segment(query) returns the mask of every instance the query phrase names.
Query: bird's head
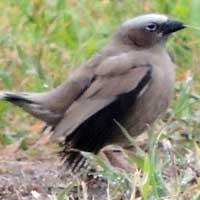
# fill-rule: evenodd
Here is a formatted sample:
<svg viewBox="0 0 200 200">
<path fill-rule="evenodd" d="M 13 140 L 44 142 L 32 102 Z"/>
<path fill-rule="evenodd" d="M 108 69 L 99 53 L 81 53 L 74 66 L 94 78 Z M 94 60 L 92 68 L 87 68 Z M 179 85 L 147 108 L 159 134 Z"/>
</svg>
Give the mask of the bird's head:
<svg viewBox="0 0 200 200">
<path fill-rule="evenodd" d="M 182 29 L 186 27 L 185 26 L 182 22 L 171 19 L 164 15 L 158 14 L 146 14 L 126 21 L 122 24 L 117 34 L 117 38 L 123 42 L 129 45 L 132 45 L 138 48 L 147 48 L 151 47 L 155 45 L 164 43 L 170 34 L 177 31 Z"/>
</svg>

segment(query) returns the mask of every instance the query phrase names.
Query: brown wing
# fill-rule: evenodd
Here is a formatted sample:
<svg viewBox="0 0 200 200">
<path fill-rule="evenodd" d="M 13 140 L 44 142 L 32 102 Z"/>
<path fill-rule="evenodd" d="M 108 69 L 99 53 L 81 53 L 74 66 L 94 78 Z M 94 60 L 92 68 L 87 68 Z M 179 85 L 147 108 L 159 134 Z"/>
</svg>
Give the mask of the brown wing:
<svg viewBox="0 0 200 200">
<path fill-rule="evenodd" d="M 66 167 L 74 172 L 79 171 L 87 162 L 80 152 L 83 151 L 98 153 L 101 148 L 107 144 L 110 144 L 116 136 L 116 128 L 118 128 L 113 120 L 114 119 L 120 122 L 122 122 L 126 115 L 129 109 L 134 103 L 137 97 L 146 89 L 151 78 L 151 65 L 136 65 L 139 67 L 134 67 L 129 60 L 128 64 L 125 59 L 122 66 L 123 69 L 119 68 L 118 62 L 115 59 L 116 69 L 112 65 L 112 69 L 104 71 L 102 68 L 96 70 L 96 77 L 87 89 L 69 108 L 66 112 L 65 116 L 54 130 L 56 139 L 64 136 L 65 140 L 63 152 L 63 157 Z M 102 67 L 106 67 L 104 63 Z M 117 68 L 120 69 L 118 72 Z M 113 64 L 113 62 L 109 63 Z"/>
<path fill-rule="evenodd" d="M 121 70 L 119 74 L 116 73 L 112 75 L 109 72 L 109 75 L 97 75 L 95 79 L 87 90 L 83 93 L 81 97 L 72 104 L 66 112 L 64 117 L 61 121 L 56 127 L 54 131 L 55 133 L 54 137 L 61 136 L 69 136 L 74 131 L 82 124 L 88 119 L 96 114 L 106 107 L 110 105 L 111 103 L 116 101 L 119 97 L 132 91 L 135 91 L 135 96 L 139 95 L 141 90 L 149 83 L 150 77 L 151 68 L 148 64 L 143 66 L 133 67 L 126 68 L 126 70 L 122 72 Z"/>
</svg>

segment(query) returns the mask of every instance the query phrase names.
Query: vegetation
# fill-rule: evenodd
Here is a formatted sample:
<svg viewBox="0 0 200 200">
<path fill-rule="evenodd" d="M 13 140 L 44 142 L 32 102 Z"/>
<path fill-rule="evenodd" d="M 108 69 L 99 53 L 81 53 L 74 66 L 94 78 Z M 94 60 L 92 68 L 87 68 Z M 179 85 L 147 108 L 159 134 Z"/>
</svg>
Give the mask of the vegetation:
<svg viewBox="0 0 200 200">
<path fill-rule="evenodd" d="M 55 87 L 65 79 L 73 68 L 77 67 L 106 43 L 114 30 L 123 20 L 140 14 L 152 12 L 163 13 L 183 21 L 190 25 L 200 26 L 200 0 L 167 0 L 163 1 L 159 0 L 101 0 L 97 1 L 83 0 L 8 0 L 0 2 L 0 90 L 14 90 L 39 92 Z M 186 200 L 200 200 L 200 81 L 200 31 L 193 29 L 188 29 L 174 35 L 168 44 L 168 49 L 177 64 L 177 75 L 176 94 L 167 114 L 162 117 L 146 135 L 142 135 L 139 140 L 135 142 L 137 151 L 128 154 L 128 158 L 135 168 L 135 172 L 130 174 L 114 169 L 98 157 L 87 155 L 102 168 L 101 174 L 110 181 L 110 192 L 107 199 L 113 199 L 118 195 L 122 195 L 124 199 L 143 199 Z M 17 150 L 34 157 L 37 153 L 32 147 L 39 137 L 40 123 L 23 112 L 7 103 L 0 101 L 0 157 L 2 155 L 1 151 L 17 145 Z M 59 193 L 48 197 L 51 199 L 65 199 L 63 193 Z"/>
</svg>

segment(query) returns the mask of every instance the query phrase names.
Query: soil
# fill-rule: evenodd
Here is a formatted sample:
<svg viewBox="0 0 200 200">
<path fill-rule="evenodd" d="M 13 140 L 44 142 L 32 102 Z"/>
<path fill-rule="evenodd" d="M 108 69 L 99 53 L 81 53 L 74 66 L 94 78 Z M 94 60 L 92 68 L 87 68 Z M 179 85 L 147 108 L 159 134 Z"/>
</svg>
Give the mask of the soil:
<svg viewBox="0 0 200 200">
<path fill-rule="evenodd" d="M 106 195 L 107 184 L 100 183 L 100 188 L 98 181 L 92 180 L 86 183 L 80 181 L 80 179 L 74 177 L 69 174 L 64 170 L 63 165 L 58 156 L 54 151 L 53 153 L 45 146 L 37 150 L 37 156 L 34 155 L 36 150 L 26 152 L 19 150 L 15 152 L 3 150 L 7 152 L 5 154 L 0 151 L 0 200 L 48 200 L 57 199 L 60 194 L 71 189 L 71 192 L 68 192 L 69 196 L 71 196 L 70 200 L 77 199 L 84 199 L 79 197 L 84 194 L 84 185 L 87 189 L 87 199 L 91 199 L 94 198 L 95 200 L 99 199 L 103 200 Z M 83 189 L 79 189 L 75 186 L 74 182 L 79 183 Z M 57 198 L 53 198 L 55 195 Z M 69 199 L 67 198 L 61 198 L 64 199 Z"/>
<path fill-rule="evenodd" d="M 47 199 L 49 195 L 59 192 L 59 190 L 63 189 L 67 180 L 62 180 L 61 172 L 60 167 L 60 163 L 58 158 L 54 157 L 46 159 L 22 160 L 18 160 L 14 158 L 10 158 L 0 157 L 0 199 L 5 200 L 17 200 L 15 199 L 25 200 L 38 199 Z"/>
</svg>

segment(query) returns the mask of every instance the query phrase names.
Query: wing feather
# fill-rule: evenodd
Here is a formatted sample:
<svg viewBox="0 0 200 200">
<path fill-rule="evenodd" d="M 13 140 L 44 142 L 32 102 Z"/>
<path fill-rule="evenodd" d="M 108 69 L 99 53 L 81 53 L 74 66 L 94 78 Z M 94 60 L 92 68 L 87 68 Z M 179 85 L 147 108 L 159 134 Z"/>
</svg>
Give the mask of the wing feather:
<svg viewBox="0 0 200 200">
<path fill-rule="evenodd" d="M 113 102 L 120 96 L 136 89 L 142 80 L 149 74 L 151 69 L 148 64 L 144 66 L 134 67 L 129 69 L 126 73 L 121 74 L 112 76 L 97 76 L 90 86 L 82 95 L 79 99 L 74 102 L 66 112 L 64 117 L 56 127 L 54 131 L 55 132 L 54 137 L 69 136 L 74 131 L 83 123 L 89 118 L 94 115 L 107 106 Z M 138 91 L 138 96 L 140 91 Z"/>
</svg>

